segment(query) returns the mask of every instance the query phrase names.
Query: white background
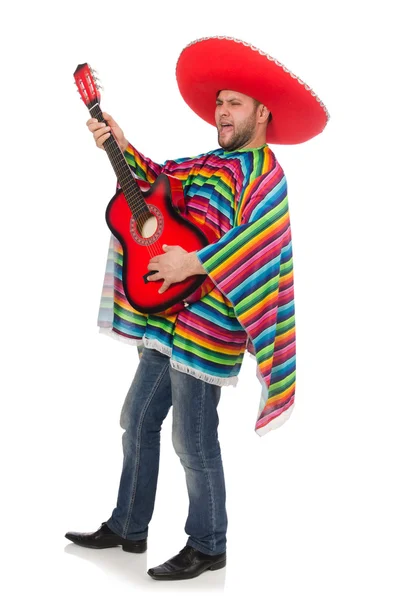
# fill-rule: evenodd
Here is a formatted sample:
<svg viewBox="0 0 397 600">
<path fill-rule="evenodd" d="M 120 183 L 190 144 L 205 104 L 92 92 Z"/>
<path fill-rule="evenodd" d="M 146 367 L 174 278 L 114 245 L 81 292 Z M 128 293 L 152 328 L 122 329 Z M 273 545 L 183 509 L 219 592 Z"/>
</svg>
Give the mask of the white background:
<svg viewBox="0 0 397 600">
<path fill-rule="evenodd" d="M 114 2 L 18 2 L 3 8 L 1 42 L 2 72 L 1 246 L 2 386 L 1 567 L 5 598 L 110 598 L 197 592 L 232 595 L 244 594 L 272 599 L 396 598 L 396 439 L 394 247 L 395 231 L 395 31 L 385 2 L 258 2 L 252 1 Z M 194 115 L 179 96 L 174 69 L 181 49 L 193 40 L 210 35 L 228 35 L 250 42 L 278 59 L 313 88 L 326 105 L 332 117 L 323 134 L 299 147 L 272 146 L 287 175 L 293 237 L 297 325 L 297 393 L 295 410 L 287 424 L 261 438 L 253 432 L 260 394 L 253 360 L 246 359 L 237 388 L 225 388 L 220 407 L 220 437 L 227 485 L 228 533 L 228 567 L 186 582 L 155 583 L 145 571 L 178 553 L 186 541 L 187 496 L 184 473 L 171 444 L 171 412 L 164 423 L 159 483 L 147 554 L 134 556 L 117 549 L 98 551 L 76 547 L 63 537 L 66 530 L 93 531 L 109 517 L 116 499 L 122 458 L 119 413 L 137 363 L 136 350 L 97 333 L 96 320 L 109 236 L 103 212 L 115 189 L 115 178 L 105 153 L 97 150 L 85 125 L 89 115 L 75 89 L 73 73 L 78 63 L 89 62 L 98 72 L 104 87 L 102 106 L 122 125 L 128 138 L 145 154 L 158 161 L 199 153 L 217 147 L 215 130 Z"/>
</svg>

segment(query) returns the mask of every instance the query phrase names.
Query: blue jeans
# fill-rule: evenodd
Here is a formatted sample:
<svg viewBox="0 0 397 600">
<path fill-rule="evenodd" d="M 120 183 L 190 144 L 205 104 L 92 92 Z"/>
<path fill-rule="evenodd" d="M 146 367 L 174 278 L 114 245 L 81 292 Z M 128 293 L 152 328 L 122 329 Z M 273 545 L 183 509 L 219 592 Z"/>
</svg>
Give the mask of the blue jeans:
<svg viewBox="0 0 397 600">
<path fill-rule="evenodd" d="M 221 388 L 171 368 L 169 358 L 155 350 L 144 348 L 135 376 L 122 408 L 120 424 L 125 431 L 122 437 L 124 458 L 116 507 L 107 523 L 112 531 L 124 538 L 132 540 L 140 540 L 148 537 L 148 526 L 153 514 L 159 469 L 161 425 L 172 405 L 173 409 L 172 434 L 173 446 L 184 468 L 189 500 L 189 508 L 185 531 L 188 536 L 187 544 L 206 554 L 214 555 L 226 552 L 226 532 L 227 528 L 226 495 L 223 466 L 217 432 L 219 422 L 217 408 L 220 398 Z"/>
</svg>

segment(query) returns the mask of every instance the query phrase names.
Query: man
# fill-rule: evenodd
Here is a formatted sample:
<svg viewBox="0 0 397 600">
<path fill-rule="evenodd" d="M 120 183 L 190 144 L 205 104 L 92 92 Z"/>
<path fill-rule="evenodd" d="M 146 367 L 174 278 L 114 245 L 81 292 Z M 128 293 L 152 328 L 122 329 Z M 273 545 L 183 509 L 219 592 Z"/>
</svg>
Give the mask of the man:
<svg viewBox="0 0 397 600">
<path fill-rule="evenodd" d="M 101 548 L 121 545 L 125 551 L 142 552 L 147 548 L 148 525 L 153 513 L 158 473 L 161 424 L 173 406 L 172 442 L 185 470 L 189 501 L 189 512 L 185 528 L 188 538 L 185 548 L 163 564 L 149 570 L 148 575 L 159 580 L 188 579 L 225 566 L 227 521 L 225 484 L 218 435 L 218 405 L 222 385 L 235 385 L 245 350 L 256 356 L 262 392 L 255 430 L 260 436 L 285 421 L 293 410 L 295 386 L 295 332 L 291 236 L 285 176 L 267 142 L 282 143 L 300 143 L 320 133 L 328 120 L 326 109 L 310 88 L 274 59 L 245 43 L 227 38 L 207 38 L 190 44 L 181 54 L 177 67 L 177 80 L 182 96 L 197 114 L 217 127 L 219 149 L 196 157 L 174 160 L 158 165 L 138 152 L 127 140 L 120 128 L 110 115 L 104 114 L 107 125 L 91 119 L 86 123 L 100 149 L 112 132 L 136 176 L 152 183 L 161 172 L 175 176 L 182 181 L 189 213 L 200 223 L 206 223 L 216 234 L 217 241 L 196 252 L 187 252 L 177 245 L 163 247 L 163 252 L 148 261 L 148 271 L 157 271 L 148 280 L 162 280 L 161 293 L 171 285 L 195 274 L 208 274 L 216 287 L 199 301 L 187 306 L 176 315 L 142 315 L 128 304 L 121 284 L 122 248 L 112 236 L 99 321 L 101 329 L 137 345 L 142 351 L 139 365 L 122 410 L 124 460 L 116 508 L 99 530 L 91 534 L 67 533 L 66 538 L 86 547 Z"/>
</svg>

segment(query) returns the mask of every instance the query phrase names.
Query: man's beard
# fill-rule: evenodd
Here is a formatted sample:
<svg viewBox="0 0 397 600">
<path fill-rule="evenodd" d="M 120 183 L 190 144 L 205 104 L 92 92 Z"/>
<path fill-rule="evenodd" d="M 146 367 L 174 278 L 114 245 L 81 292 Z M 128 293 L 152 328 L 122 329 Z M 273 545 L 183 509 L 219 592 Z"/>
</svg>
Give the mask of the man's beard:
<svg viewBox="0 0 397 600">
<path fill-rule="evenodd" d="M 220 133 L 218 130 L 218 143 L 224 150 L 228 151 L 232 151 L 243 147 L 254 137 L 255 132 L 256 114 L 255 110 L 250 118 L 249 116 L 246 121 L 242 124 L 241 124 L 239 129 L 234 131 L 233 135 L 227 143 L 221 143 L 220 138 Z"/>
</svg>

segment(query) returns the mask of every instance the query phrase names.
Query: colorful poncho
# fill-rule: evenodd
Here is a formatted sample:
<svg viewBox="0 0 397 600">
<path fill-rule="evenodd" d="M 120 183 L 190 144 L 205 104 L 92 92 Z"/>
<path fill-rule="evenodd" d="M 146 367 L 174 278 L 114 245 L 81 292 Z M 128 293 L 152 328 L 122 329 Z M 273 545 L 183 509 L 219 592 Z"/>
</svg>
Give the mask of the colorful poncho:
<svg viewBox="0 0 397 600">
<path fill-rule="evenodd" d="M 115 237 L 111 237 L 98 322 L 100 330 L 134 344 L 154 348 L 170 356 L 172 367 L 217 385 L 236 385 L 245 350 L 255 356 L 257 363 L 257 374 L 262 390 L 254 431 L 261 435 L 281 425 L 289 417 L 294 405 L 295 381 L 295 330 L 292 251 L 286 180 L 283 171 L 267 144 L 259 148 L 227 152 L 219 149 L 196 157 L 167 161 L 162 165 L 156 164 L 129 145 L 124 156 L 136 176 L 152 183 L 161 172 L 177 177 L 182 181 L 188 210 L 199 223 L 207 222 L 220 240 L 197 252 L 198 258 L 216 286 L 208 295 L 175 315 L 167 316 L 141 314 L 131 307 L 124 294 L 122 283 L 122 249 Z"/>
</svg>

